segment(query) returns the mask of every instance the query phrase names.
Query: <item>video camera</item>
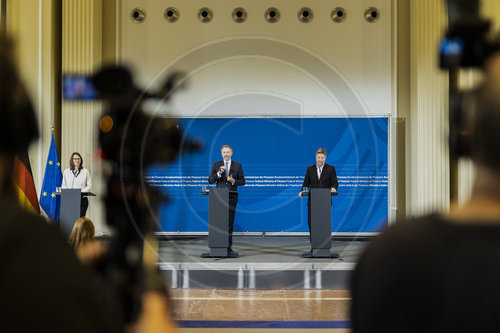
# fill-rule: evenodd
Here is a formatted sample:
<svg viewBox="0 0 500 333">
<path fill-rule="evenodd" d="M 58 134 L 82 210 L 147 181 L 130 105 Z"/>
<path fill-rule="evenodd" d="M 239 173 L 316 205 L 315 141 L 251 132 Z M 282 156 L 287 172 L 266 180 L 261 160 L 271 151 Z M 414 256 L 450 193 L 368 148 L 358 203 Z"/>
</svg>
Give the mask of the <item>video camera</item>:
<svg viewBox="0 0 500 333">
<path fill-rule="evenodd" d="M 196 150 L 196 144 L 184 139 L 178 121 L 170 115 L 157 116 L 152 112 L 148 112 L 146 105 L 154 104 L 164 108 L 172 95 L 182 84 L 181 75 L 177 73 L 170 75 L 156 92 L 145 92 L 135 86 L 130 72 L 127 68 L 113 66 L 102 69 L 90 79 L 99 99 L 103 101 L 105 110 L 99 121 L 99 143 L 102 162 L 103 176 L 106 182 L 106 193 L 104 197 L 107 224 L 113 227 L 114 231 L 107 260 L 103 265 L 104 280 L 111 298 L 120 311 L 124 322 L 134 322 L 139 314 L 141 293 L 146 290 L 158 290 L 165 291 L 163 280 L 157 269 L 157 240 L 152 236 L 155 229 L 155 214 L 160 203 L 165 201 L 165 196 L 145 182 L 144 177 L 149 165 L 165 165 L 175 160 L 181 148 L 185 151 Z M 154 252 L 153 258 L 144 254 Z"/>
<path fill-rule="evenodd" d="M 495 39 L 491 31 L 491 22 L 480 16 L 480 0 L 446 0 L 449 27 L 439 46 L 440 69 L 450 70 L 450 77 L 455 75 L 460 68 L 482 68 L 486 60 L 493 54 L 500 51 L 500 35 Z M 471 113 L 474 107 L 475 91 L 462 91 L 457 88 L 457 82 L 450 82 L 449 119 L 449 144 L 450 156 L 455 159 L 462 156 L 470 156 L 471 141 L 464 128 L 471 118 Z"/>
<path fill-rule="evenodd" d="M 495 38 L 490 35 L 491 22 L 480 17 L 480 0 L 447 0 L 448 19 L 449 27 L 439 46 L 440 56 L 440 68 L 445 69 L 451 69 L 481 67 L 486 59 L 495 52 L 500 51 L 500 35 Z"/>
</svg>

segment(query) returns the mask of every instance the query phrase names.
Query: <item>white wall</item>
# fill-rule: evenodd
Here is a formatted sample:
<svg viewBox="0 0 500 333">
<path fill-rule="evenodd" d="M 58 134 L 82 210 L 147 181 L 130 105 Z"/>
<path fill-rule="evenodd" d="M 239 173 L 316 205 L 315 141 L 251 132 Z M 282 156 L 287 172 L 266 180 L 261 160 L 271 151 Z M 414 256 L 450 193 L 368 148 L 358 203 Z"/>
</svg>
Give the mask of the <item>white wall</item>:
<svg viewBox="0 0 500 333">
<path fill-rule="evenodd" d="M 233 7 L 224 1 L 172 1 L 167 3 L 157 0 L 142 1 L 140 6 L 147 14 L 144 23 L 134 23 L 130 13 L 138 6 L 136 1 L 124 0 L 121 9 L 121 56 L 124 63 L 133 64 L 140 84 L 153 86 L 158 84 L 168 72 L 178 70 L 188 74 L 189 87 L 175 99 L 175 110 L 185 117 L 202 113 L 215 100 L 221 100 L 228 96 L 256 92 L 295 99 L 303 106 L 304 116 L 361 115 L 387 115 L 392 113 L 391 96 L 392 78 L 391 27 L 392 23 L 391 0 L 365 1 L 315 1 L 307 3 L 313 12 L 313 20 L 306 24 L 297 20 L 297 13 L 304 3 L 300 1 L 281 0 L 271 3 L 281 12 L 281 19 L 275 23 L 268 23 L 264 18 L 265 10 L 270 6 L 268 1 L 241 1 Z M 364 9 L 374 5 L 381 11 L 380 20 L 374 24 L 364 21 Z M 347 18 L 343 23 L 334 23 L 330 17 L 331 9 L 339 5 L 346 10 Z M 167 5 L 178 9 L 180 13 L 179 20 L 173 24 L 168 22 L 162 17 Z M 211 8 L 215 17 L 210 23 L 201 23 L 197 17 L 198 10 L 204 6 Z M 243 23 L 232 22 L 231 13 L 236 6 L 245 8 L 249 18 Z M 275 114 L 287 115 L 287 110 L 276 110 Z M 263 114 L 260 109 L 249 115 L 259 116 Z M 222 110 L 213 116 L 227 115 L 227 111 Z"/>
</svg>

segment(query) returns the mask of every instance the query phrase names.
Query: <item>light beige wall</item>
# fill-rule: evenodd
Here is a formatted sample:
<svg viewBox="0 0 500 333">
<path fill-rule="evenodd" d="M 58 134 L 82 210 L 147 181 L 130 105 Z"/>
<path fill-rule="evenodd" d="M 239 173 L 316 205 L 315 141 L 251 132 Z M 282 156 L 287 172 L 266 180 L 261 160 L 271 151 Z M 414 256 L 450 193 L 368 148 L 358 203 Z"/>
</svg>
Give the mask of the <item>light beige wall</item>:
<svg viewBox="0 0 500 333">
<path fill-rule="evenodd" d="M 103 37 L 102 22 L 102 0 L 87 0 L 83 1 L 63 0 L 62 5 L 62 73 L 68 73 L 90 75 L 96 71 L 101 65 L 102 57 L 102 41 Z M 97 193 L 97 198 L 91 198 L 87 215 L 92 219 L 96 226 L 96 231 L 102 231 L 106 229 L 101 202 L 103 186 L 98 163 L 93 159 L 93 153 L 97 147 L 97 124 L 98 118 L 101 114 L 101 104 L 96 101 L 70 101 L 62 101 L 62 153 L 63 169 L 69 168 L 69 158 L 73 152 L 79 152 L 83 157 L 84 165 L 90 172 L 93 182 L 92 192 Z"/>
<path fill-rule="evenodd" d="M 109 63 L 116 63 L 116 50 L 117 32 L 119 28 L 117 25 L 116 14 L 117 16 L 117 7 L 119 4 L 112 0 L 103 1 L 102 14 L 102 61 L 104 64 Z"/>
<path fill-rule="evenodd" d="M 290 96 L 303 106 L 303 116 L 385 116 L 393 113 L 392 95 L 391 8 L 392 0 L 318 1 L 308 3 L 313 13 L 313 20 L 305 25 L 297 19 L 297 12 L 305 3 L 300 0 L 279 0 L 272 3 L 281 13 L 281 19 L 275 23 L 267 23 L 264 18 L 265 11 L 270 5 L 265 1 L 241 1 L 237 4 L 248 12 L 248 19 L 242 24 L 234 23 L 231 18 L 232 6 L 227 1 L 213 0 L 202 3 L 213 11 L 214 19 L 209 23 L 201 23 L 197 16 L 201 3 L 180 0 L 167 3 L 159 0 L 144 1 L 140 6 L 147 14 L 144 23 L 133 22 L 131 15 L 139 4 L 132 0 L 123 0 L 121 14 L 122 36 L 119 50 L 124 62 L 133 66 L 138 84 L 145 86 L 157 86 L 169 71 L 182 71 L 189 79 L 187 88 L 175 95 L 172 101 L 177 112 L 183 116 L 234 116 L 235 107 L 229 107 L 227 111 L 219 107 L 216 114 L 206 114 L 211 103 L 238 94 L 257 91 L 267 94 Z M 380 10 L 380 19 L 375 23 L 367 23 L 363 18 L 364 9 L 373 6 Z M 340 24 L 331 21 L 330 12 L 337 4 L 346 10 L 346 20 Z M 168 5 L 179 9 L 179 20 L 174 23 L 167 22 L 162 15 Z M 270 111 L 252 110 L 251 116 L 262 116 Z M 277 110 L 277 114 L 288 115 L 286 110 Z"/>
<path fill-rule="evenodd" d="M 445 7 L 443 1 L 429 0 L 411 0 L 410 15 L 410 43 L 411 63 L 410 82 L 411 86 L 409 128 L 409 158 L 407 162 L 407 206 L 409 215 L 420 215 L 436 210 L 447 210 L 449 206 L 449 161 L 446 137 L 448 102 L 448 78 L 447 73 L 438 69 L 438 44 L 447 23 Z"/>
<path fill-rule="evenodd" d="M 488 18 L 492 20 L 493 24 L 492 27 L 493 31 L 497 32 L 497 36 L 500 29 L 500 1 L 496 0 L 482 0 L 482 3 L 481 14 Z"/>
<path fill-rule="evenodd" d="M 0 33 L 4 33 L 6 29 L 6 20 L 5 22 L 6 15 L 6 11 L 4 5 L 4 1 L 6 0 L 2 0 L 1 2 L 0 0 Z"/>
<path fill-rule="evenodd" d="M 410 2 L 407 0 L 393 0 L 393 26 L 392 33 L 394 61 L 393 64 L 393 94 L 394 98 L 393 102 L 395 110 L 391 133 L 392 137 L 391 161 L 391 170 L 393 170 L 391 177 L 393 188 L 391 194 L 391 221 L 396 221 L 405 217 L 406 213 L 406 183 L 407 173 L 406 162 L 409 150 L 408 130 L 410 110 Z"/>
<path fill-rule="evenodd" d="M 41 136 L 40 140 L 32 145 L 29 151 L 30 161 L 37 190 L 39 192 L 42 184 L 43 174 L 51 138 L 51 127 L 54 123 L 57 107 L 57 91 L 55 77 L 57 70 L 56 40 L 55 19 L 57 4 L 57 0 L 8 0 L 7 5 L 7 31 L 15 40 L 17 44 L 17 59 L 20 73 L 29 92 L 37 115 Z"/>
</svg>

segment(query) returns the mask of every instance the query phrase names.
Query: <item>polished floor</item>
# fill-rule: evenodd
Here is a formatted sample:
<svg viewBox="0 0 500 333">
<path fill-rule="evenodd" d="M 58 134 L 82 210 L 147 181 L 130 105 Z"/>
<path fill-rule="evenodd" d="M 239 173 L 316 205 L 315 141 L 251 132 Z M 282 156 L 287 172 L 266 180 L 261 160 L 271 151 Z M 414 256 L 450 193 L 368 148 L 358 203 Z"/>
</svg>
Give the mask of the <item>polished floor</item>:
<svg viewBox="0 0 500 333">
<path fill-rule="evenodd" d="M 243 263 L 301 263 L 305 262 L 312 263 L 324 263 L 328 260 L 321 258 L 310 258 L 308 259 L 300 258 L 300 254 L 310 250 L 309 236 L 233 236 L 233 249 L 239 252 L 239 258 L 226 258 L 221 260 L 220 258 L 199 258 L 202 253 L 209 252 L 207 236 L 191 236 L 193 237 L 165 238 L 160 242 L 159 251 L 159 259 L 160 263 L 208 263 L 212 262 Z M 355 264 L 359 256 L 368 242 L 362 241 L 339 239 L 332 240 L 332 247 L 331 252 L 339 255 L 339 259 L 327 259 L 332 263 L 338 262 Z"/>
<path fill-rule="evenodd" d="M 175 317 L 179 322 L 182 332 L 203 332 L 207 333 L 216 332 L 261 332 L 336 332 L 334 333 L 349 332 L 349 314 L 350 296 L 348 290 L 247 290 L 195 289 L 176 289 L 171 291 L 171 297 L 173 301 Z"/>
<path fill-rule="evenodd" d="M 283 333 L 306 332 L 340 333 L 349 332 L 349 317 L 350 295 L 348 289 L 348 277 L 367 242 L 337 239 L 332 244 L 332 252 L 341 255 L 338 259 L 315 258 L 303 259 L 300 254 L 309 250 L 309 240 L 307 236 L 250 237 L 246 236 L 234 236 L 234 249 L 240 252 L 240 257 L 223 259 L 211 258 L 200 258 L 200 254 L 208 251 L 208 239 L 202 236 L 163 239 L 160 244 L 159 253 L 159 263 L 171 291 L 175 317 L 179 324 L 181 333 L 257 333 L 272 332 Z"/>
</svg>

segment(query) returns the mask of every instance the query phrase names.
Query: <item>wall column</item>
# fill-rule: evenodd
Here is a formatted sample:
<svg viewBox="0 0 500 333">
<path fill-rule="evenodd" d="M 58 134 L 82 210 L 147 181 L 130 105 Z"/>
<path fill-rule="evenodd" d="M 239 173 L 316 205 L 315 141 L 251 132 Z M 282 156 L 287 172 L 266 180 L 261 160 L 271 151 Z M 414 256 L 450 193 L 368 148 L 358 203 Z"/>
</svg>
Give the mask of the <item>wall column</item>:
<svg viewBox="0 0 500 333">
<path fill-rule="evenodd" d="M 101 65 L 102 57 L 102 0 L 63 0 L 62 7 L 62 74 L 68 73 L 75 74 L 91 75 Z M 97 101 L 62 101 L 62 148 L 61 157 L 63 169 L 68 168 L 71 154 L 76 151 L 82 155 L 85 167 L 90 171 L 94 185 L 93 192 L 100 196 L 101 192 L 100 172 L 93 160 L 93 152 L 97 146 L 97 120 L 101 113 L 101 104 Z M 90 205 L 87 214 L 96 224 L 96 230 L 102 231 L 104 223 L 101 210 L 100 197 L 90 199 Z"/>
<path fill-rule="evenodd" d="M 438 45 L 447 25 L 447 19 L 444 1 L 426 0 L 412 0 L 410 15 L 411 22 L 410 41 L 411 85 L 409 131 L 410 140 L 409 149 L 409 163 L 407 163 L 407 203 L 409 215 L 421 215 L 437 210 L 448 210 L 450 202 L 449 157 L 447 139 L 448 117 L 448 72 L 438 69 Z"/>
</svg>

